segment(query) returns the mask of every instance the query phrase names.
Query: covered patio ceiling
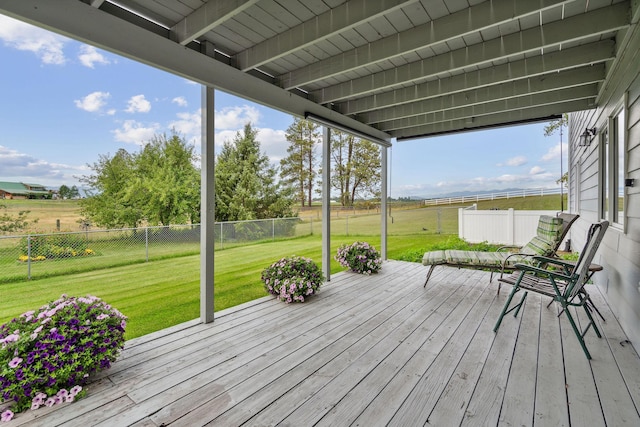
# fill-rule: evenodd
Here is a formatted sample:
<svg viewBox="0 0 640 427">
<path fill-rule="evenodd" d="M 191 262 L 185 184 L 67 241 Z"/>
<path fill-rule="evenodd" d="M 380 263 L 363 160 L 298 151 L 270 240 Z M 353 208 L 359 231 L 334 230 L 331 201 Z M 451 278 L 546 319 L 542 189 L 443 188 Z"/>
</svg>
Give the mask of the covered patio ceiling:
<svg viewBox="0 0 640 427">
<path fill-rule="evenodd" d="M 0 0 L 0 12 L 207 85 L 300 117 L 310 114 L 381 140 L 408 139 L 550 119 L 568 112 L 594 108 L 606 98 L 610 83 L 607 78 L 615 68 L 632 17 L 630 1 L 617 0 L 349 0 L 46 0 Z"/>
</svg>

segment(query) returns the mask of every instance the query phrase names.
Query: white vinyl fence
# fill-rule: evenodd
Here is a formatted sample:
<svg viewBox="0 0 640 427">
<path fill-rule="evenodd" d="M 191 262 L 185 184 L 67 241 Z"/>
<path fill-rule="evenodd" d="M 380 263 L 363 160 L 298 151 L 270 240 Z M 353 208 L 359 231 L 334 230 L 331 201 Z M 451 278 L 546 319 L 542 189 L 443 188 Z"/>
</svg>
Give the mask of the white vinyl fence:
<svg viewBox="0 0 640 427">
<path fill-rule="evenodd" d="M 512 208 L 505 210 L 480 210 L 459 208 L 459 237 L 471 243 L 487 242 L 493 244 L 524 246 L 535 235 L 539 218 L 542 215 L 556 216 L 557 211 L 543 210 L 523 210 L 517 211 Z"/>
<path fill-rule="evenodd" d="M 550 189 L 540 188 L 538 189 L 528 189 L 506 192 L 482 194 L 469 196 L 447 197 L 427 199 L 423 202 L 425 206 L 433 206 L 442 205 L 463 203 L 502 199 L 519 198 L 534 196 L 539 196 L 559 194 L 563 192 L 561 188 L 552 188 Z"/>
</svg>

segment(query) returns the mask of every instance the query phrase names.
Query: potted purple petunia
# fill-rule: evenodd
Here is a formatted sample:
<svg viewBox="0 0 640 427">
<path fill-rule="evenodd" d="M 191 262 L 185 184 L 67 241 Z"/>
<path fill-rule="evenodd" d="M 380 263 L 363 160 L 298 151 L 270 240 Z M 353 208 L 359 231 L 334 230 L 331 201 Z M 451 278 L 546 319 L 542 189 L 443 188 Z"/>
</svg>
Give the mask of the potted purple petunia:
<svg viewBox="0 0 640 427">
<path fill-rule="evenodd" d="M 10 421 L 15 414 L 29 409 L 35 410 L 42 406 L 50 406 L 73 401 L 86 393 L 83 387 L 91 374 L 110 367 L 111 362 L 115 361 L 124 344 L 126 317 L 116 309 L 94 296 L 80 297 L 69 297 L 64 295 L 59 299 L 49 303 L 36 310 L 27 312 L 0 326 L 0 402 L 5 408 L 0 414 L 0 421 Z"/>
<path fill-rule="evenodd" d="M 367 275 L 378 272 L 382 266 L 382 259 L 380 253 L 372 246 L 369 243 L 357 241 L 349 245 L 344 244 L 339 247 L 335 258 L 343 267 L 347 267 L 354 272 Z"/>
<path fill-rule="evenodd" d="M 311 259 L 294 255 L 289 257 L 282 258 L 263 270 L 261 277 L 267 292 L 277 297 L 282 301 L 287 303 L 296 302 L 304 302 L 306 298 L 318 292 L 319 288 L 324 281 L 324 276 L 321 270 Z"/>
</svg>

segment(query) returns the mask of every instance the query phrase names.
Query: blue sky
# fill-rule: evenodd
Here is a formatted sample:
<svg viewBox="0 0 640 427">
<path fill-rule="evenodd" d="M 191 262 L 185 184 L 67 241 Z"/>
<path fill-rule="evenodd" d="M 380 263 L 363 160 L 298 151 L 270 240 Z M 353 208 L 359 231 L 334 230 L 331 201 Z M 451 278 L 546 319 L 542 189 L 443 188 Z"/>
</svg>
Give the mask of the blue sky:
<svg viewBox="0 0 640 427">
<path fill-rule="evenodd" d="M 201 86 L 184 79 L 0 15 L 0 181 L 21 181 L 55 187 L 62 185 L 79 185 L 77 177 L 91 173 L 86 165 L 96 162 L 100 154 L 114 154 L 120 147 L 134 153 L 155 134 L 170 134 L 174 128 L 199 150 Z M 544 137 L 544 123 L 395 143 L 390 153 L 391 196 L 431 196 L 456 191 L 480 191 L 510 188 L 558 188 L 555 182 L 560 176 L 560 136 Z M 216 146 L 229 139 L 249 121 L 259 130 L 258 137 L 264 152 L 276 163 L 286 154 L 285 130 L 293 121 L 292 116 L 218 91 L 216 95 Z M 565 171 L 567 147 L 565 136 L 563 147 Z"/>
</svg>

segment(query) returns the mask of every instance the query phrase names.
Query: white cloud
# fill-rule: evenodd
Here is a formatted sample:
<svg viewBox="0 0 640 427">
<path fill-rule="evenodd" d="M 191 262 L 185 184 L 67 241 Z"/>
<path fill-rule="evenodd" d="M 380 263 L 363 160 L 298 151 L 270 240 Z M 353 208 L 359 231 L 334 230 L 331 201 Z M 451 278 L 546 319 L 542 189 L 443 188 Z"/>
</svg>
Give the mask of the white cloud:
<svg viewBox="0 0 640 427">
<path fill-rule="evenodd" d="M 66 59 L 63 50 L 65 44 L 69 39 L 50 32 L 3 15 L 0 15 L 0 38 L 6 46 L 19 50 L 33 52 L 43 63 L 48 64 L 61 65 L 65 63 Z"/>
<path fill-rule="evenodd" d="M 526 157 L 522 156 L 517 156 L 506 160 L 506 162 L 502 163 L 498 163 L 498 166 L 502 167 L 503 166 L 513 166 L 515 167 L 520 166 L 527 163 L 527 161 Z"/>
<path fill-rule="evenodd" d="M 267 154 L 273 163 L 279 164 L 279 161 L 287 155 L 287 151 L 288 143 L 286 139 L 286 133 L 284 130 L 280 130 L 268 128 L 258 128 L 257 140 L 260 142 L 261 150 Z"/>
<path fill-rule="evenodd" d="M 20 181 L 36 183 L 53 186 L 62 184 L 73 185 L 78 183 L 73 174 L 85 173 L 88 169 L 85 165 L 80 166 L 52 163 L 36 158 L 32 156 L 4 146 L 0 146 L 0 170 L 2 170 L 4 177 L 11 177 L 11 181 Z"/>
<path fill-rule="evenodd" d="M 181 107 L 187 107 L 188 105 L 188 103 L 185 97 L 181 96 L 173 98 L 171 102 L 176 104 Z"/>
<path fill-rule="evenodd" d="M 94 68 L 95 64 L 106 65 L 111 62 L 94 47 L 89 45 L 82 45 L 80 48 L 80 52 L 77 58 L 80 60 L 81 64 L 89 68 Z"/>
<path fill-rule="evenodd" d="M 177 119 L 169 123 L 169 128 L 176 131 L 180 135 L 184 137 L 187 141 L 191 141 L 196 145 L 200 145 L 202 131 L 200 127 L 201 117 L 200 109 L 192 113 L 177 113 Z"/>
<path fill-rule="evenodd" d="M 538 175 L 545 172 L 545 170 L 539 166 L 534 166 L 529 172 L 530 175 Z"/>
<path fill-rule="evenodd" d="M 129 113 L 139 113 L 137 112 L 144 113 L 151 111 L 151 103 L 145 99 L 145 96 L 141 94 L 141 95 L 132 96 L 127 103 L 128 107 L 125 111 Z"/>
<path fill-rule="evenodd" d="M 550 148 L 545 155 L 541 156 L 543 161 L 552 161 L 560 158 L 561 152 L 565 158 L 567 156 L 568 144 L 566 143 L 562 143 L 562 150 L 559 142 L 558 144 Z"/>
<path fill-rule="evenodd" d="M 223 110 L 215 112 L 215 128 L 225 130 L 231 129 L 232 130 L 241 128 L 249 122 L 254 126 L 259 122 L 260 116 L 260 112 L 257 108 L 246 105 L 239 106 L 224 108 Z"/>
<path fill-rule="evenodd" d="M 145 126 L 141 123 L 131 120 L 126 120 L 119 129 L 112 131 L 117 141 L 139 145 L 141 146 L 152 140 L 156 133 L 160 131 L 160 125 L 153 123 L 148 126 Z"/>
<path fill-rule="evenodd" d="M 97 91 L 90 94 L 79 100 L 74 100 L 75 105 L 79 108 L 85 111 L 92 112 L 100 112 L 102 108 L 107 104 L 107 100 L 110 96 L 110 93 Z"/>
</svg>

